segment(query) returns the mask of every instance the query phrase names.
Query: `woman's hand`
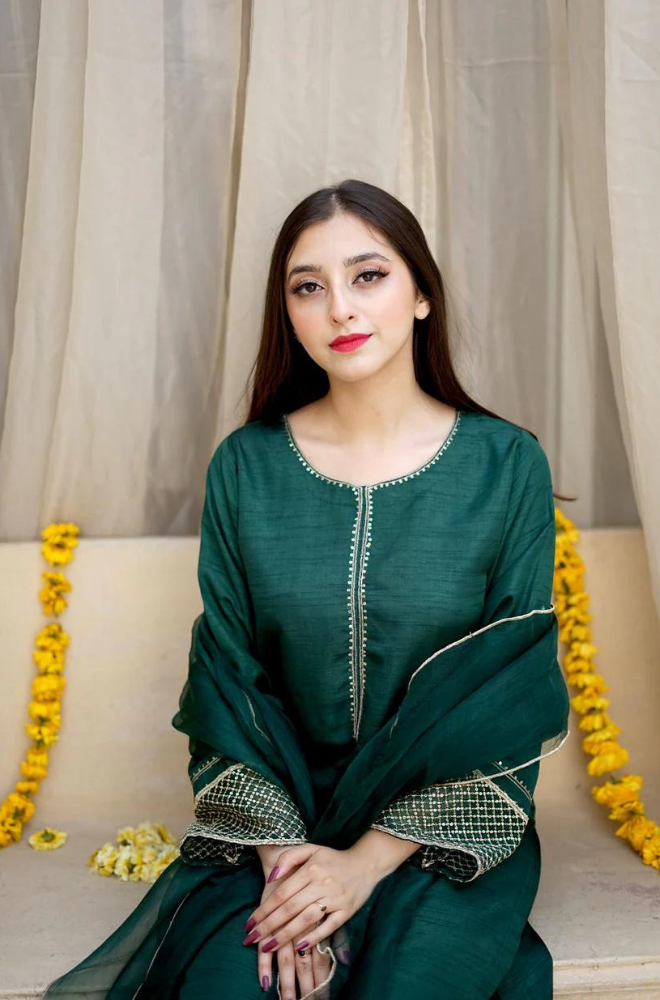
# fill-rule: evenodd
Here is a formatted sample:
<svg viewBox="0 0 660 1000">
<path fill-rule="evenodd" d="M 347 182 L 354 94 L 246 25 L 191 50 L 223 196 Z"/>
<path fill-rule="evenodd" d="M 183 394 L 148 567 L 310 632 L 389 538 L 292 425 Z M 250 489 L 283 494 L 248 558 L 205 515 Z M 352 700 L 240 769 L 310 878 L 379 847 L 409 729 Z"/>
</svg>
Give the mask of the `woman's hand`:
<svg viewBox="0 0 660 1000">
<path fill-rule="evenodd" d="M 296 950 L 314 948 L 317 943 L 330 936 L 356 912 L 370 896 L 374 888 L 386 872 L 379 864 L 376 856 L 371 856 L 356 846 L 347 850 L 336 850 L 323 845 L 306 844 L 290 848 L 280 857 L 265 888 L 276 887 L 266 895 L 246 924 L 249 943 L 260 942 L 259 948 L 265 955 L 280 950 L 291 942 Z M 314 926 L 323 917 L 321 925 Z M 327 908 L 321 911 L 320 903 Z"/>
<path fill-rule="evenodd" d="M 296 978 L 298 982 L 300 995 L 305 996 L 328 978 L 332 964 L 330 956 L 319 952 L 316 947 L 305 949 L 304 956 L 299 955 L 290 942 L 278 951 L 278 968 L 280 976 L 280 993 L 287 1000 L 293 1000 L 296 996 Z M 262 942 L 258 946 L 258 976 L 260 985 L 267 990 L 273 981 L 272 964 L 272 952 L 262 952 Z M 262 862 L 265 878 L 267 879 L 277 860 L 283 856 L 282 847 L 275 845 L 260 845 L 257 850 Z M 260 902 L 265 902 L 278 886 L 278 882 L 266 883 Z M 311 933 L 320 920 L 307 930 Z M 319 1000 L 324 999 L 319 992 Z"/>
<path fill-rule="evenodd" d="M 305 948 L 302 956 L 296 951 L 290 941 L 277 950 L 277 964 L 280 977 L 280 992 L 284 1000 L 295 1000 L 296 996 L 304 997 L 329 977 L 332 964 L 330 954 L 322 954 L 315 948 Z M 263 952 L 263 941 L 258 941 L 258 978 L 262 987 L 268 989 L 273 980 L 272 965 L 272 951 Z M 265 885 L 261 903 L 263 904 L 278 887 L 278 882 Z M 307 934 L 311 933 L 321 921 L 317 921 L 305 930 Z M 295 992 L 297 980 L 299 993 Z"/>
</svg>

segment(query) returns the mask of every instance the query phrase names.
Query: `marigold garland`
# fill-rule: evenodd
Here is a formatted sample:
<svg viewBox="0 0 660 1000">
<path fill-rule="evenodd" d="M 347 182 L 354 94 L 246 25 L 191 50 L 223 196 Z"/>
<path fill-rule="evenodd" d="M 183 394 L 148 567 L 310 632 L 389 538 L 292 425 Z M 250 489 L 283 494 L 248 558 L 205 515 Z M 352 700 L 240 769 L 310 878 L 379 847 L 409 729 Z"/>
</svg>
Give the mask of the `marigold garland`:
<svg viewBox="0 0 660 1000">
<path fill-rule="evenodd" d="M 33 742 L 20 766 L 24 780 L 18 781 L 13 790 L 0 805 L 0 849 L 20 840 L 24 826 L 36 812 L 33 797 L 38 791 L 42 780 L 47 776 L 49 747 L 59 740 L 58 731 L 61 725 L 61 697 L 66 681 L 64 677 L 64 653 L 71 639 L 58 622 L 53 622 L 41 629 L 36 636 L 33 658 L 39 675 L 33 680 L 28 711 L 31 721 L 25 724 L 26 733 Z M 41 533 L 43 541 L 41 547 L 42 557 L 52 566 L 68 564 L 73 558 L 73 550 L 78 544 L 79 527 L 71 522 L 50 524 Z M 42 573 L 43 587 L 38 593 L 44 615 L 58 616 L 69 606 L 65 595 L 71 591 L 71 585 L 62 572 L 47 571 Z M 28 839 L 34 849 L 48 849 L 60 845 L 67 836 L 48 827 Z"/>
<path fill-rule="evenodd" d="M 591 757 L 586 769 L 591 776 L 602 776 L 618 770 L 629 762 L 629 752 L 615 740 L 621 730 L 605 711 L 611 703 L 602 695 L 609 689 L 603 677 L 594 670 L 594 657 L 599 647 L 593 645 L 591 629 L 588 624 L 593 618 L 588 612 L 589 596 L 584 589 L 585 565 L 575 548 L 580 535 L 573 522 L 555 507 L 556 535 L 555 566 L 553 587 L 560 640 L 569 648 L 563 660 L 567 684 L 578 689 L 570 704 L 581 717 L 578 727 L 587 733 L 582 742 L 583 751 Z M 592 786 L 591 792 L 595 801 L 609 808 L 608 818 L 621 823 L 614 834 L 628 842 L 646 864 L 660 871 L 660 827 L 644 815 L 645 807 L 639 795 L 644 779 L 639 775 L 626 773 L 618 777 L 612 776 L 604 784 Z"/>
<path fill-rule="evenodd" d="M 155 882 L 160 875 L 179 855 L 177 842 L 168 827 L 163 823 L 141 822 L 137 828 L 127 827 L 118 830 L 115 844 L 107 842 L 89 857 L 87 864 L 94 872 L 102 876 L 114 875 L 125 881 L 134 881 Z"/>
</svg>

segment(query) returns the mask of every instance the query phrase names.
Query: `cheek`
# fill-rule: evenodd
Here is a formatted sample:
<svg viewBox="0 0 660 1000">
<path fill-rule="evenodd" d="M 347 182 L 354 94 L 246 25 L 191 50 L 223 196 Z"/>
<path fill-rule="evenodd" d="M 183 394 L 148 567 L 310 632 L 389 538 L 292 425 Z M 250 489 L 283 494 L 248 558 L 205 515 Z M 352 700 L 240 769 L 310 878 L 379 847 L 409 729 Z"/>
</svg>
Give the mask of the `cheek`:
<svg viewBox="0 0 660 1000">
<path fill-rule="evenodd" d="M 314 333 L 322 320 L 320 308 L 309 302 L 301 303 L 295 296 L 287 302 L 287 308 L 291 324 L 299 334 Z"/>
<path fill-rule="evenodd" d="M 414 310 L 414 305 L 411 298 L 409 289 L 393 281 L 390 285 L 384 283 L 378 294 L 374 295 L 370 307 L 370 314 L 379 320 L 383 328 L 392 327 L 400 328 L 403 322 L 409 320 Z"/>
</svg>

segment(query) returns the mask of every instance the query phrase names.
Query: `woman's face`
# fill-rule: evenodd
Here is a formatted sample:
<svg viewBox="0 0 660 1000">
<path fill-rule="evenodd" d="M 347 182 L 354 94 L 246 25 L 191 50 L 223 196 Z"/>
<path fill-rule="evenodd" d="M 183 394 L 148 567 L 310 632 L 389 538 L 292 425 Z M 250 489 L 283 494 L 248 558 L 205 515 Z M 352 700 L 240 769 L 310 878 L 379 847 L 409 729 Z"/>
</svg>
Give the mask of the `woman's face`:
<svg viewBox="0 0 660 1000">
<path fill-rule="evenodd" d="M 345 213 L 307 228 L 293 246 L 285 271 L 285 298 L 289 318 L 301 344 L 315 362 L 332 376 L 351 381 L 370 375 L 389 363 L 408 345 L 410 353 L 414 318 L 425 318 L 430 310 L 429 304 L 417 291 L 407 264 L 380 234 L 374 234 L 361 219 Z M 360 333 L 371 335 L 354 350 L 342 352 L 329 346 L 337 336 Z M 361 261 L 349 260 L 361 255 Z"/>
</svg>

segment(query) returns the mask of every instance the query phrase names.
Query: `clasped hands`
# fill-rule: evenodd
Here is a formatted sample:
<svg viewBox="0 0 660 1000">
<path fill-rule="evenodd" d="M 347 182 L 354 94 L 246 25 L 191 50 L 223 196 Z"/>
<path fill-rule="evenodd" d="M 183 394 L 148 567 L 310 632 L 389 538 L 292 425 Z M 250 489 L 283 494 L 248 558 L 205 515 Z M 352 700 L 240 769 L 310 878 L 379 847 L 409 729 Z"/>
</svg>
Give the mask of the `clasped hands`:
<svg viewBox="0 0 660 1000">
<path fill-rule="evenodd" d="M 245 945 L 257 943 L 259 948 L 259 979 L 263 987 L 265 977 L 270 984 L 271 954 L 290 944 L 296 949 L 311 949 L 338 929 L 362 906 L 385 873 L 376 863 L 374 857 L 357 844 L 346 850 L 338 850 L 322 845 L 308 843 L 284 849 L 274 845 L 265 850 L 259 850 L 265 873 L 270 870 L 259 907 L 250 915 L 245 925 Z M 321 910 L 319 903 L 325 904 L 326 910 Z"/>
</svg>

